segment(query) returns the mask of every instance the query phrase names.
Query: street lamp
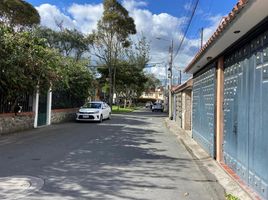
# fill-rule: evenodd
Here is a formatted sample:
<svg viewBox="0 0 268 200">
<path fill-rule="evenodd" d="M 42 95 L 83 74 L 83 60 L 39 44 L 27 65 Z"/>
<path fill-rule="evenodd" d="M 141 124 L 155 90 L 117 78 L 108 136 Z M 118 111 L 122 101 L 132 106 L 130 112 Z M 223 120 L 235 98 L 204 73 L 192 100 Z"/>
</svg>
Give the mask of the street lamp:
<svg viewBox="0 0 268 200">
<path fill-rule="evenodd" d="M 173 39 L 169 40 L 162 38 L 158 37 L 155 39 L 167 41 L 171 42 L 171 43 L 169 47 L 169 57 L 170 55 L 169 62 L 168 74 L 169 84 L 169 93 L 168 100 L 169 104 L 168 108 L 169 118 L 170 119 L 172 120 L 173 118 L 172 114 L 173 109 L 172 106 L 173 108 L 172 99 L 172 74 L 173 58 Z"/>
</svg>

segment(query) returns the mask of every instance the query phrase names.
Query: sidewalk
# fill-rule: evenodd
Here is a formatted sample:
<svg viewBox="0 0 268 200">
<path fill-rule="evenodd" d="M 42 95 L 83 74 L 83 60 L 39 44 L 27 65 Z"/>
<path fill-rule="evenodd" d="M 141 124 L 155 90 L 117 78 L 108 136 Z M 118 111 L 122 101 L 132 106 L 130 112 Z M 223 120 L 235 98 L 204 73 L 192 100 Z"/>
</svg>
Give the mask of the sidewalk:
<svg viewBox="0 0 268 200">
<path fill-rule="evenodd" d="M 192 154 L 199 159 L 201 163 L 205 166 L 210 173 L 214 174 L 219 183 L 222 185 L 225 190 L 226 194 L 231 194 L 237 197 L 241 200 L 252 200 L 252 199 L 248 193 L 240 187 L 238 183 L 225 172 L 219 164 L 218 162 L 217 162 L 208 155 L 198 144 L 198 143 L 193 140 L 191 136 L 191 132 L 190 131 L 186 131 L 180 128 L 179 127 L 173 120 L 165 119 L 165 123 L 167 127 L 172 133 L 176 135 L 178 140 L 183 143 L 187 150 Z"/>
</svg>

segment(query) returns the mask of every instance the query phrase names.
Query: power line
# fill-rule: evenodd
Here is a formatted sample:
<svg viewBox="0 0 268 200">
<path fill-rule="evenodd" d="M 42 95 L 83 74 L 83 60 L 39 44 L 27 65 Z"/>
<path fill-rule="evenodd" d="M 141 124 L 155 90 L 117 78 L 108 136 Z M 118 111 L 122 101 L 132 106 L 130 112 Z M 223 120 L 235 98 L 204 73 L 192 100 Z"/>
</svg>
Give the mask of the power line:
<svg viewBox="0 0 268 200">
<path fill-rule="evenodd" d="M 191 15 L 189 20 L 185 31 L 179 45 L 177 49 L 176 54 L 175 54 L 173 59 L 175 59 L 179 52 L 186 36 L 192 21 L 194 15 L 197 8 L 197 6 L 199 2 L 199 0 L 196 0 L 196 1 L 193 8 Z"/>
</svg>

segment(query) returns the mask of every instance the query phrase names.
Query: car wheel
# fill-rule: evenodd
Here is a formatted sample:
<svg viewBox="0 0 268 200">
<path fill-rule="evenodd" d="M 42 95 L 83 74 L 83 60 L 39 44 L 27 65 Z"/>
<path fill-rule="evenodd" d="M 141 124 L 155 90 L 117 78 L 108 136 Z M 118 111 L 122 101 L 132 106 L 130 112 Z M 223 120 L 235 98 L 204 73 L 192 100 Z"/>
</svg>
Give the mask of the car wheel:
<svg viewBox="0 0 268 200">
<path fill-rule="evenodd" d="M 101 115 L 99 121 L 99 123 L 102 123 L 103 119 L 103 115 Z"/>
<path fill-rule="evenodd" d="M 111 118 L 111 113 L 109 113 L 108 120 L 112 119 Z"/>
</svg>

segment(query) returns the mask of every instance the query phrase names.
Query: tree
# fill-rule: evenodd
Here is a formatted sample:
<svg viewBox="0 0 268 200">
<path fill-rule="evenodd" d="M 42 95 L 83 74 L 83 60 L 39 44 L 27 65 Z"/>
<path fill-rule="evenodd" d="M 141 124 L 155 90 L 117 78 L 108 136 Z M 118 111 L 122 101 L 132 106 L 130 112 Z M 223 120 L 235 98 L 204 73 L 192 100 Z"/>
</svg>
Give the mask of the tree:
<svg viewBox="0 0 268 200">
<path fill-rule="evenodd" d="M 93 41 L 93 47 L 95 51 L 95 55 L 101 60 L 108 69 L 109 87 L 109 104 L 112 104 L 114 89 L 115 91 L 115 80 L 116 68 L 118 60 L 123 57 L 124 51 L 126 48 L 130 46 L 130 42 L 128 38 L 130 34 L 136 34 L 136 29 L 133 18 L 129 17 L 128 12 L 120 3 L 115 0 L 104 0 L 104 10 L 102 18 L 98 21 L 97 30 L 92 33 L 91 38 Z"/>
<path fill-rule="evenodd" d="M 143 36 L 135 42 L 130 43 L 132 44 L 127 50 L 125 54 L 124 59 L 117 61 L 116 70 L 116 76 L 115 83 L 116 89 L 115 94 L 116 92 L 116 97 L 122 99 L 126 102 L 126 101 L 131 102 L 135 99 L 139 97 L 144 90 L 147 82 L 147 75 L 143 72 L 146 66 L 150 59 L 149 54 L 150 50 L 149 45 L 145 37 Z M 106 86 L 106 80 L 109 76 L 109 72 L 108 68 L 104 66 L 99 66 L 98 72 L 101 74 L 101 78 L 99 80 L 102 85 Z M 118 102 L 118 98 L 117 100 L 116 102 Z"/>
<path fill-rule="evenodd" d="M 81 106 L 88 97 L 92 95 L 94 91 L 94 84 L 93 77 L 91 73 L 87 67 L 89 61 L 85 59 L 86 60 L 78 60 L 78 61 L 73 58 L 69 57 L 62 57 L 64 65 L 61 69 L 61 78 L 53 84 L 53 98 L 56 100 L 52 103 L 54 108 L 59 108 L 74 107 Z"/>
<path fill-rule="evenodd" d="M 51 48 L 57 49 L 62 56 L 63 65 L 61 69 L 61 79 L 57 82 L 53 83 L 53 98 L 55 97 L 53 104 L 53 108 L 63 108 L 81 105 L 89 96 L 93 94 L 93 84 L 94 82 L 92 74 L 88 67 L 90 64 L 90 60 L 82 56 L 89 51 L 89 38 L 85 36 L 77 30 L 73 30 L 65 29 L 61 26 L 59 31 L 54 31 L 48 28 L 44 27 L 38 27 L 35 29 L 35 33 L 38 37 L 45 38 L 46 45 Z"/>
<path fill-rule="evenodd" d="M 117 76 L 116 80 L 117 92 L 117 97 L 124 99 L 125 105 L 123 106 L 126 106 L 126 101 L 130 102 L 129 105 L 130 107 L 133 100 L 141 95 L 142 91 L 144 91 L 144 84 L 147 80 L 147 79 L 143 71 L 144 70 L 138 67 L 140 66 L 134 65 L 133 65 L 125 61 L 120 64 L 117 69 Z"/>
<path fill-rule="evenodd" d="M 142 38 L 138 38 L 136 42 L 133 42 L 133 45 L 128 49 L 127 54 L 127 58 L 129 61 L 129 62 L 143 70 L 146 66 L 150 60 L 150 55 L 149 57 L 150 51 L 150 46 L 145 36 L 140 37 Z"/>
<path fill-rule="evenodd" d="M 18 98 L 26 93 L 31 94 L 35 91 L 37 85 L 45 90 L 49 88 L 51 83 L 59 79 L 59 68 L 62 64 L 60 55 L 55 51 L 46 47 L 44 39 L 36 37 L 30 32 L 14 32 L 11 28 L 4 26 L 0 26 L 0 55 L 1 53 L 0 62 L 0 93 L 5 97 L 5 101 L 15 103 Z"/>
<path fill-rule="evenodd" d="M 161 85 L 161 81 L 154 76 L 156 75 L 152 74 L 148 73 L 147 75 L 146 73 L 147 82 L 146 82 L 144 87 L 145 91 L 149 91 L 153 90 L 159 86 Z"/>
<path fill-rule="evenodd" d="M 89 60 L 76 60 L 70 57 L 65 57 L 60 54 L 58 50 L 51 48 L 47 46 L 47 40 L 36 36 L 36 32 L 30 31 L 16 32 L 9 27 L 1 25 L 0 26 L 0 95 L 5 102 L 0 102 L 4 104 L 11 104 L 15 106 L 19 98 L 26 94 L 32 95 L 37 88 L 37 85 L 40 89 L 39 92 L 46 92 L 52 86 L 53 93 L 59 91 L 64 93 L 64 95 L 77 102 L 82 103 L 88 98 L 92 91 L 93 86 L 92 85 L 93 80 L 91 72 L 88 69 Z M 73 106 L 70 104 L 66 106 Z"/>
<path fill-rule="evenodd" d="M 30 4 L 23 0 L 1 0 L 0 3 L 0 18 L 3 23 L 10 26 L 14 28 L 16 26 L 22 26 L 30 27 L 36 24 L 40 24 L 40 17 L 38 11 Z"/>
<path fill-rule="evenodd" d="M 45 27 L 37 27 L 36 32 L 36 34 L 40 37 L 45 38 L 49 47 L 58 49 L 63 56 L 72 57 L 77 61 L 81 59 L 84 54 L 89 51 L 90 38 L 85 36 L 80 32 L 76 29 L 72 30 L 61 28 L 61 30 L 57 32 Z"/>
</svg>

